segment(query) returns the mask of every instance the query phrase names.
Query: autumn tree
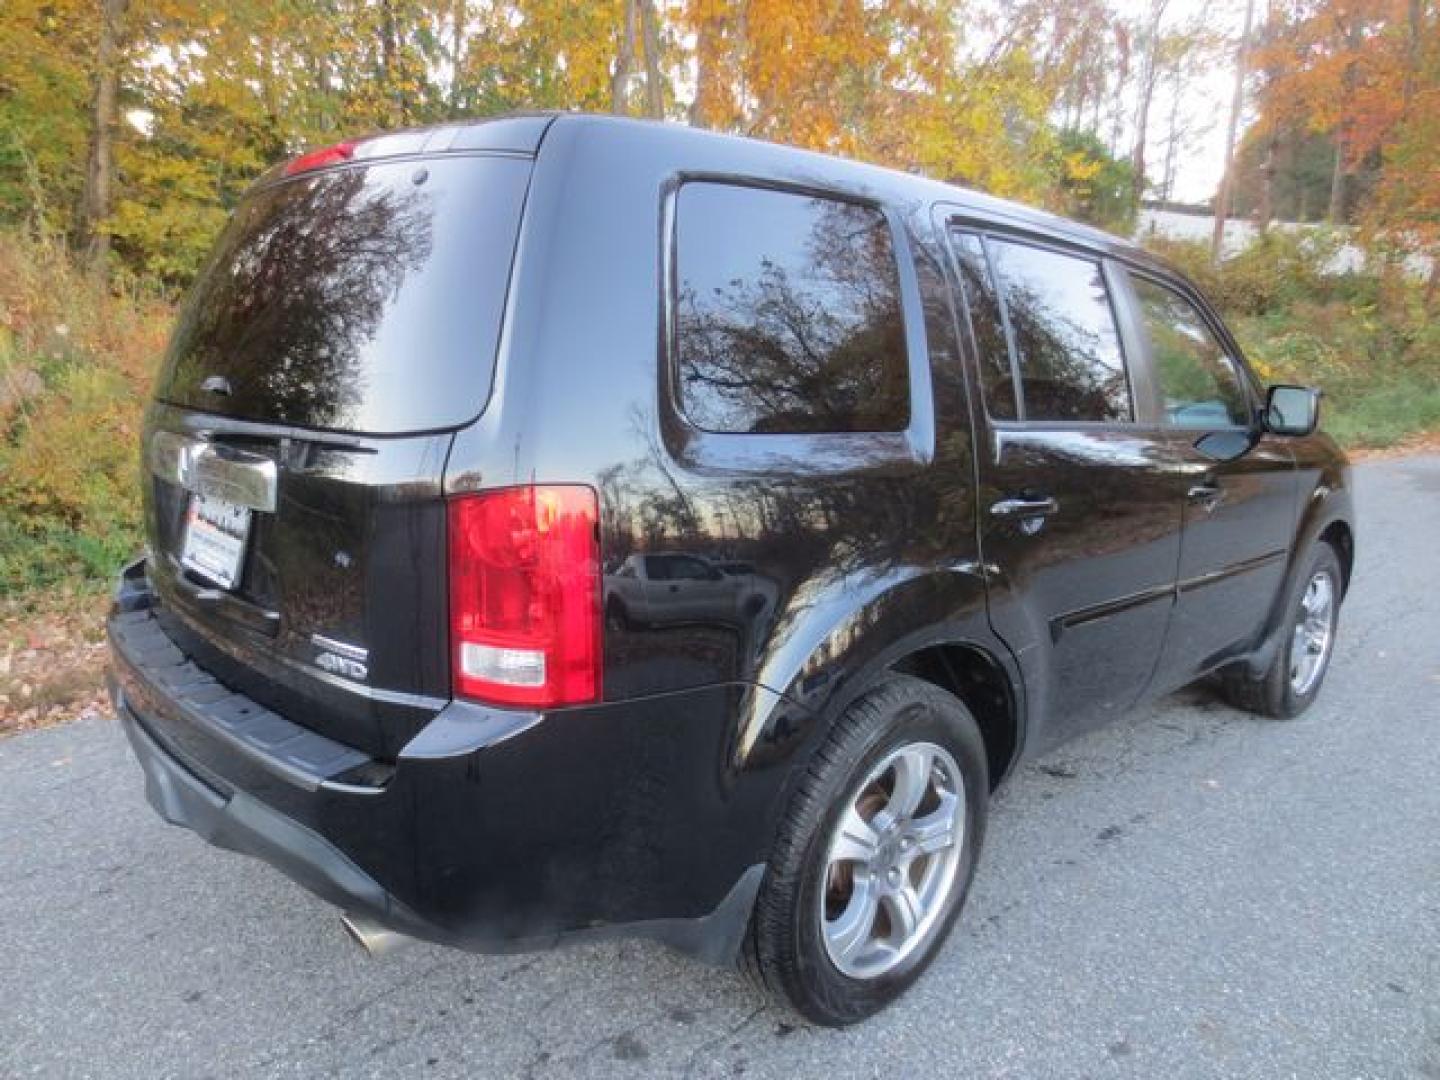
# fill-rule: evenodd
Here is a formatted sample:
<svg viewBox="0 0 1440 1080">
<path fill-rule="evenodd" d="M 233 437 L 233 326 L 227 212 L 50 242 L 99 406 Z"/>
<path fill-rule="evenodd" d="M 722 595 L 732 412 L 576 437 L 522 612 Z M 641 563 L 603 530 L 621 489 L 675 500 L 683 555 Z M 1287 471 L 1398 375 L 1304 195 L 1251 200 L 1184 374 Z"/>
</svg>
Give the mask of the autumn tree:
<svg viewBox="0 0 1440 1080">
<path fill-rule="evenodd" d="M 742 81 L 742 22 L 740 7 L 731 0 L 689 0 L 679 12 L 679 27 L 694 38 L 695 87 L 688 113 L 689 122 L 695 126 L 735 131 L 741 123 L 744 88 Z"/>
<path fill-rule="evenodd" d="M 44 232 L 61 233 L 71 230 L 74 211 L 80 204 L 91 122 L 92 76 L 96 61 L 99 24 L 94 5 L 83 0 L 6 0 L 4 16 L 0 21 L 0 218 L 26 223 Z"/>
<path fill-rule="evenodd" d="M 383 129 L 539 107 L 687 119 L 693 124 L 871 160 L 1075 213 L 1123 231 L 1148 185 L 1168 194 L 1185 144 L 1180 103 L 1214 54 L 1215 33 L 1165 0 L 685 0 L 307 0 L 9 0 L 0 29 L 0 218 L 72 236 L 102 264 L 104 247 L 129 270 L 178 286 L 189 280 L 240 194 L 266 166 L 303 148 Z M 1340 208 L 1421 228 L 1426 202 L 1435 0 L 1270 0 L 1275 13 L 1251 58 L 1258 123 L 1241 141 L 1236 204 L 1253 209 L 1249 191 L 1263 177 L 1264 218 L 1291 206 L 1318 153 L 1333 152 L 1323 202 L 1337 189 Z"/>
<path fill-rule="evenodd" d="M 1151 106 L 1163 66 L 1163 51 L 1165 40 L 1162 26 L 1169 0 L 1150 0 L 1150 7 L 1143 25 L 1143 31 L 1140 40 L 1141 64 L 1138 76 L 1134 147 L 1131 155 L 1133 199 L 1137 204 L 1143 196 L 1146 180 L 1146 156 Z"/>
<path fill-rule="evenodd" d="M 1300 123 L 1328 137 L 1334 150 L 1326 215 L 1333 225 L 1346 221 L 1352 208 L 1351 177 L 1384 145 L 1399 116 L 1402 95 L 1400 83 L 1408 69 L 1404 57 L 1404 0 L 1304 0 L 1281 7 L 1276 15 L 1288 25 L 1270 28 L 1268 41 L 1257 51 L 1256 62 L 1268 74 L 1263 87 L 1262 122 L 1277 125 Z"/>
<path fill-rule="evenodd" d="M 1403 31 L 1397 31 L 1398 52 L 1404 57 L 1398 75 L 1400 86 L 1398 107 L 1382 148 L 1383 166 L 1377 187 L 1375 213 L 1378 222 L 1410 239 L 1430 260 L 1425 300 L 1430 312 L 1440 308 L 1440 22 L 1433 4 L 1411 0 L 1407 7 Z"/>
<path fill-rule="evenodd" d="M 1234 183 L 1234 151 L 1239 122 L 1244 102 L 1244 86 L 1252 51 L 1251 37 L 1255 7 L 1254 0 L 1246 0 L 1244 20 L 1235 48 L 1233 87 L 1224 146 L 1224 168 L 1221 183 L 1214 202 L 1214 221 L 1211 245 L 1211 258 L 1218 263 L 1223 251 L 1224 239 Z"/>
<path fill-rule="evenodd" d="M 621 36 L 625 0 L 599 0 L 579 5 L 561 0 L 502 0 L 478 7 L 459 75 L 459 115 L 481 116 L 523 108 L 562 108 L 604 112 L 612 107 L 613 74 Z"/>
</svg>

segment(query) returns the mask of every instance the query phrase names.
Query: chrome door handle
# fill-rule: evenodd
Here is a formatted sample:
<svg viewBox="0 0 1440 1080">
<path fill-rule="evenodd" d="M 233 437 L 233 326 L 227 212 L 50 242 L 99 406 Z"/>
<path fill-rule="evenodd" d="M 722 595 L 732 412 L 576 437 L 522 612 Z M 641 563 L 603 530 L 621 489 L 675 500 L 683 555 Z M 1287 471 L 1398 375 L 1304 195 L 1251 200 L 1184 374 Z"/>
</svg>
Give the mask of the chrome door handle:
<svg viewBox="0 0 1440 1080">
<path fill-rule="evenodd" d="M 1191 487 L 1187 493 L 1188 502 L 1213 510 L 1224 498 L 1224 489 L 1217 484 L 1206 482 Z"/>
<path fill-rule="evenodd" d="M 1060 504 L 1052 497 L 1031 499 L 1019 498 L 1003 499 L 991 505 L 990 510 L 991 516 L 1003 518 L 1011 517 L 1026 518 L 1050 516 L 1058 512 Z"/>
</svg>

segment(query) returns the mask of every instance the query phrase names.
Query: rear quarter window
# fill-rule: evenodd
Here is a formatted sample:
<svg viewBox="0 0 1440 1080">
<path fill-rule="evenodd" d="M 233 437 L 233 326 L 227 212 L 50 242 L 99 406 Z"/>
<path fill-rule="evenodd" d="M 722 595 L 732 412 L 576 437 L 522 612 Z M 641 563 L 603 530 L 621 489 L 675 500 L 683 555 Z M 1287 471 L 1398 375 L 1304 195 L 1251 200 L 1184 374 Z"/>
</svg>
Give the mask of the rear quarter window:
<svg viewBox="0 0 1440 1080">
<path fill-rule="evenodd" d="M 258 188 L 240 204 L 181 313 L 158 388 L 158 397 L 173 403 L 238 418 L 360 433 L 392 434 L 457 427 L 479 415 L 489 395 L 508 281 L 531 163 L 521 159 L 469 156 L 381 163 L 321 171 Z"/>
<path fill-rule="evenodd" d="M 832 198 L 723 183 L 691 182 L 681 186 L 676 203 L 674 326 L 677 394 L 682 412 L 697 428 L 719 433 L 831 433 L 904 430 L 909 422 L 907 355 L 899 270 L 887 218 L 875 207 Z"/>
</svg>

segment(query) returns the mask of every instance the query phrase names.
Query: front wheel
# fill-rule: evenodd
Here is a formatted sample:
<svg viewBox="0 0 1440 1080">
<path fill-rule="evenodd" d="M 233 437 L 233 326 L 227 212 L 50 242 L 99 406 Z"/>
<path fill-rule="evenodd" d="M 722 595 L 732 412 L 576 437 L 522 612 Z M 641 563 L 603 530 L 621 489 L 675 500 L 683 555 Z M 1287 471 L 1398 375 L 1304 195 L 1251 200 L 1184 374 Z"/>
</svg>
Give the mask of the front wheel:
<svg viewBox="0 0 1440 1080">
<path fill-rule="evenodd" d="M 1280 645 L 1268 669 L 1256 678 L 1243 669 L 1227 673 L 1223 684 L 1228 698 L 1238 706 L 1259 714 L 1279 718 L 1294 718 L 1310 706 L 1318 695 L 1334 651 L 1343 586 L 1342 570 L 1334 548 L 1322 542 L 1313 549 L 1293 583 Z"/>
<path fill-rule="evenodd" d="M 909 677 L 892 676 L 849 706 L 801 776 L 782 824 L 751 923 L 745 958 L 749 971 L 766 990 L 783 996 L 806 1018 L 831 1027 L 868 1018 L 900 995 L 933 959 L 959 912 L 970 883 L 984 831 L 989 788 L 984 745 L 974 718 L 959 700 L 934 685 Z"/>
</svg>

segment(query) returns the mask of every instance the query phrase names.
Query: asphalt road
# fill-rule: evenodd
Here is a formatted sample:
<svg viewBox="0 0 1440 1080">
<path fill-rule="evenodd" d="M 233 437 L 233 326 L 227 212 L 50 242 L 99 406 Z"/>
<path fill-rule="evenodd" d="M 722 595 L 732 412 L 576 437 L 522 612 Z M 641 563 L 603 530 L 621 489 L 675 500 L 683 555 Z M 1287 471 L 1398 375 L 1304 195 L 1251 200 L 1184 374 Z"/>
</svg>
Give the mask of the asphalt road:
<svg viewBox="0 0 1440 1080">
<path fill-rule="evenodd" d="M 1266 722 L 1229 710 L 1192 691 L 1158 704 L 1023 771 L 999 797 L 970 906 L 928 976 L 897 1006 L 861 1027 L 840 1033 L 809 1028 L 756 997 L 739 978 L 634 942 L 519 957 L 485 958 L 424 946 L 370 961 L 343 937 L 335 913 L 267 868 L 161 824 L 144 803 L 140 775 L 112 723 L 81 722 L 0 742 L 0 1076 L 575 1076 L 579 1075 L 1097 1077 L 1440 1077 L 1440 457 L 1360 466 L 1361 559 L 1330 678 L 1318 706 L 1296 723 Z"/>
</svg>

